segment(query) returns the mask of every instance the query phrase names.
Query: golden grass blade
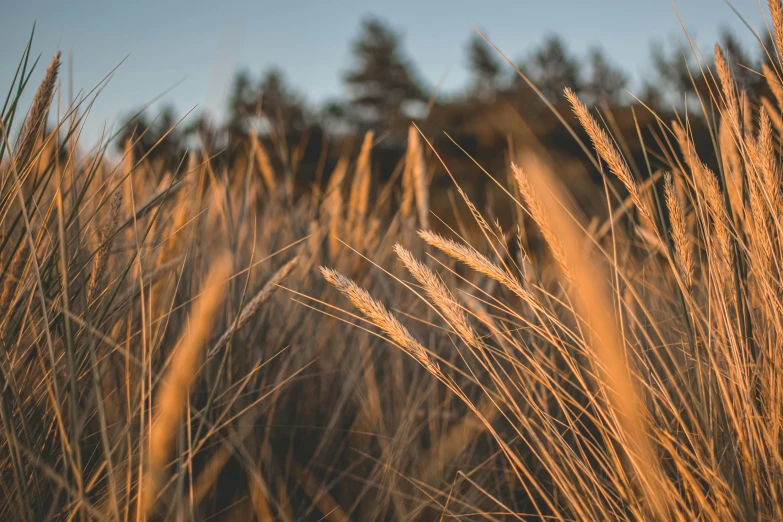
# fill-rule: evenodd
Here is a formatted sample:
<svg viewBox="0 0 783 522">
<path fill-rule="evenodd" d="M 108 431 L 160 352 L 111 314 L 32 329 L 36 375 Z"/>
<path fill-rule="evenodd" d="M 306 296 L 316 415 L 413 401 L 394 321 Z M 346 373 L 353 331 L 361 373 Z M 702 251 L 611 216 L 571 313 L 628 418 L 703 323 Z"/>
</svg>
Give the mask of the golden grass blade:
<svg viewBox="0 0 783 522">
<path fill-rule="evenodd" d="M 327 186 L 325 197 L 321 205 L 321 212 L 327 216 L 329 229 L 329 255 L 333 258 L 336 256 L 340 248 L 339 238 L 342 234 L 343 230 L 343 207 L 342 184 L 346 176 L 348 165 L 348 158 L 345 155 L 341 156 L 332 173 Z"/>
<path fill-rule="evenodd" d="M 409 201 L 412 196 L 415 200 L 419 219 L 420 228 L 429 229 L 429 183 L 424 156 L 418 129 L 414 125 L 410 125 L 408 135 L 408 147 L 406 155 L 406 173 L 409 169 L 409 178 L 407 182 L 409 186 L 404 186 L 406 197 L 404 197 L 403 202 Z M 409 195 L 412 190 L 413 194 Z"/>
<path fill-rule="evenodd" d="M 414 173 L 418 142 L 418 135 L 415 126 L 411 125 L 408 131 L 408 139 L 405 159 L 405 163 L 402 178 L 402 199 L 400 203 L 400 213 L 405 218 L 412 216 L 415 202 L 414 185 Z"/>
<path fill-rule="evenodd" d="M 374 135 L 373 131 L 368 131 L 365 135 L 357 162 L 354 176 L 351 187 L 347 211 L 348 221 L 349 226 L 352 227 L 355 241 L 361 241 L 364 231 L 364 219 L 367 213 L 371 181 L 372 178 L 370 157 Z"/>
<path fill-rule="evenodd" d="M 562 207 L 566 199 L 559 195 L 559 189 L 550 179 L 549 170 L 542 161 L 532 156 L 528 156 L 523 160 L 522 169 L 540 174 L 530 179 L 535 192 L 549 212 L 553 229 L 562 242 L 564 253 L 573 272 L 574 283 L 569 292 L 580 313 L 580 319 L 585 322 L 589 335 L 588 340 L 594 352 L 601 376 L 602 383 L 612 408 L 615 412 L 625 438 L 624 442 L 633 472 L 645 497 L 649 500 L 650 511 L 649 515 L 659 520 L 667 520 L 669 511 L 667 493 L 659 464 L 650 443 L 645 408 L 639 397 L 633 370 L 625 365 L 625 349 L 613 319 L 612 309 L 600 276 L 601 271 L 585 252 L 583 239 L 571 216 Z"/>
<path fill-rule="evenodd" d="M 156 403 L 155 418 L 149 433 L 149 453 L 147 467 L 147 477 L 141 486 L 142 510 L 148 514 L 152 512 L 162 480 L 162 475 L 171 453 L 172 442 L 179 425 L 191 384 L 195 378 L 198 368 L 198 361 L 202 354 L 203 347 L 209 336 L 219 308 L 223 300 L 223 286 L 230 275 L 231 263 L 229 257 L 224 257 L 215 262 L 203 285 L 204 292 L 194 304 L 188 325 L 182 333 L 172 356 L 171 364 L 162 384 Z"/>
<path fill-rule="evenodd" d="M 272 167 L 270 159 L 263 145 L 258 138 L 255 132 L 251 131 L 249 134 L 252 148 L 266 188 L 269 194 L 274 195 L 277 189 L 274 171 Z"/>
</svg>

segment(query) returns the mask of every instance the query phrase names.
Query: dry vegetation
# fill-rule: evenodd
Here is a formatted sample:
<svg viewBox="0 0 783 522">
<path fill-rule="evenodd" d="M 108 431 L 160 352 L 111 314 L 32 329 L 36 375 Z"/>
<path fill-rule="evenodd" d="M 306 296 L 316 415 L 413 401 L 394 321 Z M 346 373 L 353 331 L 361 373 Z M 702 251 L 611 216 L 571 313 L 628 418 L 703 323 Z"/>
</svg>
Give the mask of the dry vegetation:
<svg viewBox="0 0 783 522">
<path fill-rule="evenodd" d="M 606 200 L 608 220 L 585 220 L 557 179 L 558 159 L 533 146 L 511 151 L 508 171 L 492 178 L 517 209 L 517 223 L 490 222 L 454 180 L 461 209 L 449 219 L 430 212 L 431 173 L 449 169 L 414 126 L 396 176 L 382 185 L 374 180 L 371 158 L 377 136 L 368 131 L 356 153 L 348 149 L 321 186 L 295 192 L 291 178 L 274 170 L 262 142 L 251 135 L 246 168 L 229 170 L 196 151 L 187 152 L 176 172 L 164 172 L 147 157 L 135 157 L 132 140 L 118 163 L 76 146 L 86 107 L 56 108 L 58 127 L 50 132 L 44 124 L 58 86 L 59 54 L 51 61 L 14 144 L 7 137 L 30 68 L 25 55 L 3 111 L 0 200 L 1 245 L 0 370 L 0 518 L 18 520 L 318 520 L 341 521 L 482 519 L 611 520 L 783 520 L 783 292 L 782 95 L 775 100 L 749 100 L 732 78 L 731 58 L 717 48 L 715 70 L 700 69 L 707 88 L 677 121 L 658 121 L 656 137 L 664 152 L 641 168 L 627 161 L 599 114 L 565 91 L 595 167 L 606 175 L 593 196 Z M 773 93 L 782 93 L 783 13 L 779 0 L 770 0 L 773 45 L 763 72 Z M 702 118 L 715 147 L 697 152 L 689 123 Z"/>
</svg>

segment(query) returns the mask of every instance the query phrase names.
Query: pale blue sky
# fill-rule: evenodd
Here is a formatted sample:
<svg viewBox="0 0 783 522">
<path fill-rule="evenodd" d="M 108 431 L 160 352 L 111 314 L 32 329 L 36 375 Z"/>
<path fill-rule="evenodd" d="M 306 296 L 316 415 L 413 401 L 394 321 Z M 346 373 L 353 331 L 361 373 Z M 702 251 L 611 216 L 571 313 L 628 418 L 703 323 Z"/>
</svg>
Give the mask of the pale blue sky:
<svg viewBox="0 0 783 522">
<path fill-rule="evenodd" d="M 465 48 L 473 23 L 486 30 L 491 39 L 512 58 L 521 57 L 547 34 L 555 32 L 565 37 L 573 52 L 580 53 L 596 43 L 604 48 L 612 59 L 634 77 L 633 89 L 649 71 L 650 44 L 654 41 L 666 42 L 683 35 L 673 4 L 668 0 L 443 0 L 297 0 L 269 1 L 141 0 L 117 2 L 110 0 L 0 0 L 0 87 L 8 85 L 34 21 L 38 21 L 33 53 L 43 53 L 43 66 L 57 48 L 73 56 L 74 86 L 89 89 L 129 54 L 93 109 L 88 137 L 96 137 L 104 122 L 115 123 L 119 115 L 146 102 L 178 82 L 183 81 L 164 98 L 182 112 L 196 106 L 213 110 L 222 108 L 233 71 L 246 66 L 255 74 L 274 64 L 283 69 L 290 82 L 314 104 L 342 93 L 341 75 L 351 64 L 349 42 L 356 36 L 362 16 L 376 14 L 403 32 L 405 52 L 413 59 L 421 76 L 433 87 L 445 76 L 445 90 L 458 89 L 466 83 Z M 729 26 L 747 43 L 754 39 L 724 0 L 678 0 L 675 7 L 705 53 L 717 39 L 719 27 Z M 765 31 L 759 0 L 734 0 L 733 5 L 752 23 Z M 32 81 L 38 81 L 44 67 L 40 67 Z"/>
</svg>

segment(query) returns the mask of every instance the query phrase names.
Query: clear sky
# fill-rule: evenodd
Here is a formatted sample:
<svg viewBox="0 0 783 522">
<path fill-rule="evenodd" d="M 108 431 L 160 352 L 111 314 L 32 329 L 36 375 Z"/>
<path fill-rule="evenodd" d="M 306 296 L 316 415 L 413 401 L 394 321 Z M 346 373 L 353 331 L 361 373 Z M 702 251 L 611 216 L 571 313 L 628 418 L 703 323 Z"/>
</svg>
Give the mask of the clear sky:
<svg viewBox="0 0 783 522">
<path fill-rule="evenodd" d="M 74 87 L 88 90 L 128 55 L 93 109 L 87 138 L 96 138 L 104 122 L 116 122 L 119 116 L 177 85 L 164 99 L 183 112 L 195 106 L 215 110 L 223 107 L 233 71 L 245 66 L 256 75 L 269 66 L 278 64 L 290 82 L 314 104 L 342 93 L 341 75 L 351 64 L 349 42 L 356 36 L 362 16 L 375 13 L 403 32 L 405 52 L 413 59 L 420 74 L 432 87 L 442 81 L 446 91 L 460 88 L 467 80 L 465 49 L 474 24 L 484 30 L 510 58 L 519 58 L 551 32 L 564 36 L 573 52 L 582 53 L 592 45 L 601 45 L 612 59 L 633 75 L 632 89 L 648 74 L 651 42 L 667 43 L 684 35 L 671 0 L 284 0 L 277 2 L 266 0 L 141 0 L 117 2 L 113 0 L 0 0 L 0 87 L 8 85 L 33 24 L 37 22 L 33 53 L 42 53 L 42 63 L 32 81 L 40 79 L 45 65 L 57 48 L 73 58 Z M 723 0 L 677 0 L 676 8 L 688 29 L 706 53 L 716 41 L 720 27 L 731 27 L 742 40 L 753 45 L 753 36 Z M 748 21 L 766 32 L 759 0 L 733 0 L 733 4 Z"/>
</svg>

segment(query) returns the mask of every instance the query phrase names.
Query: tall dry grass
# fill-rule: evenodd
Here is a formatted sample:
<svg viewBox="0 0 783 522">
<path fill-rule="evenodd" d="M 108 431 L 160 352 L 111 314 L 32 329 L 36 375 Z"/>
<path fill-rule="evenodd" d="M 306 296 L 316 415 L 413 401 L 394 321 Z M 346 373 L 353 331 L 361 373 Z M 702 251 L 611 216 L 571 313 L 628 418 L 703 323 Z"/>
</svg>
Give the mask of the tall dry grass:
<svg viewBox="0 0 783 522">
<path fill-rule="evenodd" d="M 536 248 L 524 244 L 515 259 L 502 234 L 475 213 L 475 205 L 460 191 L 496 260 L 484 258 L 475 242 L 469 245 L 423 230 L 419 236 L 448 257 L 416 257 L 399 245 L 395 249 L 415 281 L 397 280 L 438 315 L 434 325 L 453 341 L 457 364 L 423 365 L 458 395 L 484 424 L 517 481 L 517 495 L 490 496 L 500 517 L 569 520 L 775 520 L 781 518 L 781 384 L 779 367 L 781 299 L 779 290 L 781 211 L 780 135 L 775 124 L 783 107 L 761 99 L 755 105 L 735 83 L 730 58 L 717 46 L 714 71 L 701 64 L 710 91 L 700 93 L 701 114 L 683 115 L 680 121 L 660 122 L 660 143 L 671 143 L 663 155 L 664 183 L 642 183 L 601 121 L 570 89 L 563 94 L 606 170 L 605 185 L 621 183 L 638 215 L 618 222 L 612 214 L 625 211 L 606 194 L 611 233 L 604 238 L 589 227 L 555 179 L 557 158 L 545 158 L 534 148 L 517 152 L 523 166 L 511 165 L 518 186 L 505 191 L 537 226 L 555 263 L 536 271 L 529 289 L 522 289 Z M 713 151 L 696 151 L 689 128 L 679 122 L 702 117 L 718 139 Z M 769 56 L 781 57 L 782 10 L 779 0 L 770 0 L 776 46 Z M 488 418 L 465 390 L 478 385 L 501 416 Z M 781 62 L 775 59 L 763 67 L 773 94 L 780 90 Z M 351 298 L 372 324 L 387 332 L 376 317 Z M 343 279 L 336 286 L 343 294 L 354 283 Z M 470 268 L 472 275 L 453 267 L 454 260 Z M 419 361 L 424 357 L 403 349 Z"/>
<path fill-rule="evenodd" d="M 311 193 L 297 193 L 260 135 L 249 134 L 243 160 L 231 166 L 195 149 L 187 152 L 173 172 L 135 147 L 146 128 L 135 129 L 119 162 L 104 157 L 111 138 L 92 150 L 77 141 L 90 99 L 57 105 L 59 53 L 49 65 L 26 116 L 14 101 L 29 75 L 29 44 L 3 112 L 0 136 L 0 300 L 0 467 L 0 518 L 17 520 L 340 520 L 772 520 L 783 519 L 781 338 L 781 97 L 783 7 L 775 0 L 770 2 L 774 46 L 762 71 L 776 100 L 750 100 L 734 81 L 732 57 L 717 49 L 715 68 L 701 67 L 709 88 L 698 101 L 702 113 L 680 114 L 675 122 L 659 120 L 654 158 L 645 169 L 632 164 L 596 112 L 569 90 L 553 109 L 572 110 L 577 138 L 590 143 L 603 184 L 588 196 L 606 200 L 606 216 L 590 224 L 557 178 L 558 159 L 530 142 L 512 148 L 507 185 L 491 177 L 515 208 L 517 221 L 502 222 L 454 180 L 462 209 L 449 216 L 433 214 L 430 174 L 449 172 L 427 138 L 413 125 L 395 177 L 380 183 L 373 162 L 376 134 L 346 144 L 329 177 Z M 697 150 L 690 122 L 700 117 L 713 135 L 714 150 Z M 6 129 L 23 129 L 14 141 Z"/>
</svg>

